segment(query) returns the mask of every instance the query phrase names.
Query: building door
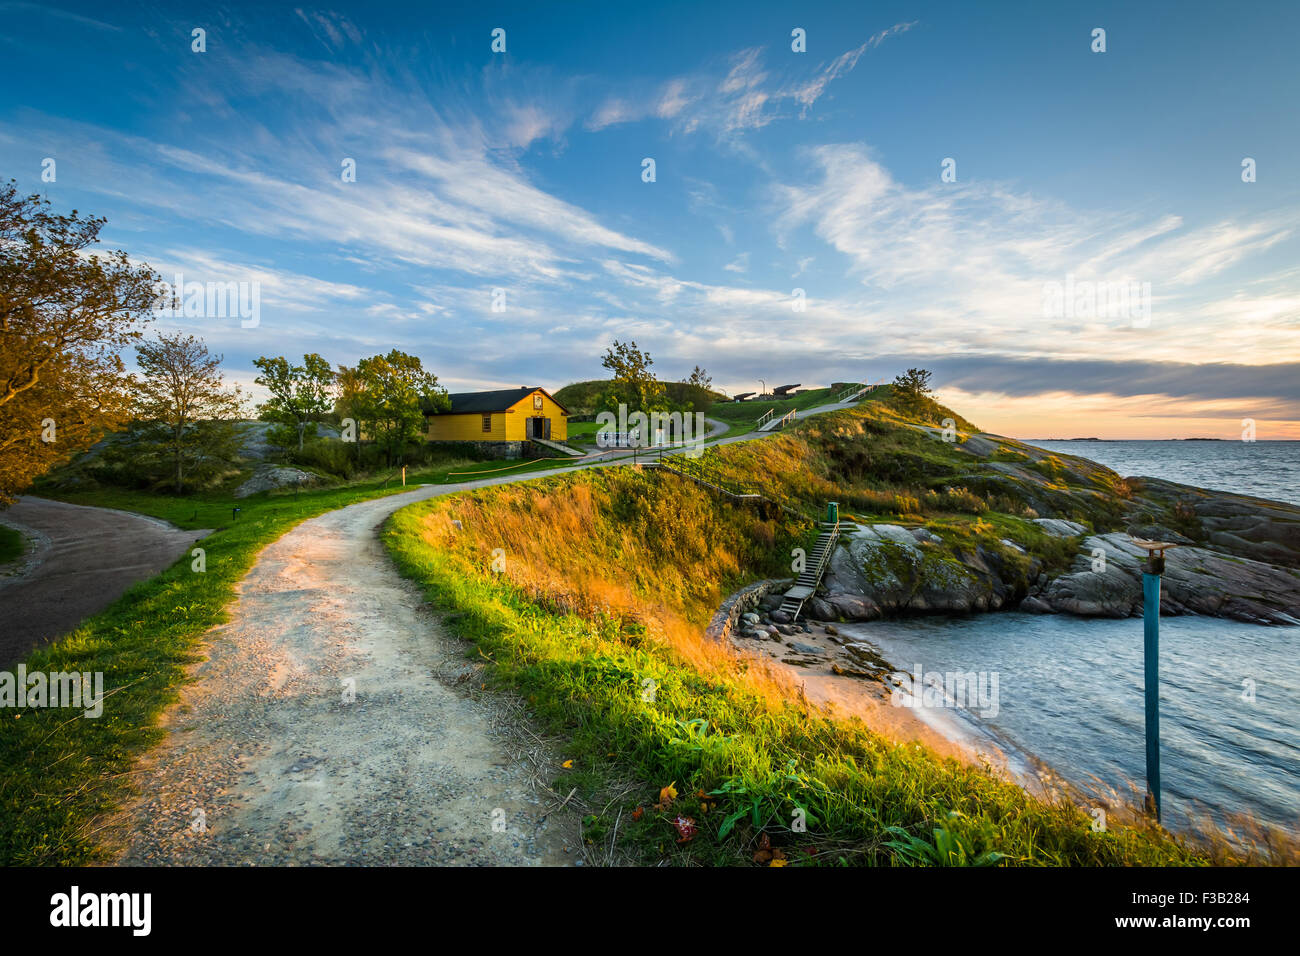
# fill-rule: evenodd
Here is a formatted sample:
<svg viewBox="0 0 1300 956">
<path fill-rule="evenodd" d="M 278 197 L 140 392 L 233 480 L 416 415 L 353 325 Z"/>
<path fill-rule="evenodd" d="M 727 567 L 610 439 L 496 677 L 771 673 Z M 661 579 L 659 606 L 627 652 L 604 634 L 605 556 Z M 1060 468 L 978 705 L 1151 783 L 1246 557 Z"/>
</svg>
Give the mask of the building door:
<svg viewBox="0 0 1300 956">
<path fill-rule="evenodd" d="M 534 417 L 530 420 L 532 424 L 531 437 L 535 438 L 550 439 L 550 418 L 544 417 Z"/>
</svg>

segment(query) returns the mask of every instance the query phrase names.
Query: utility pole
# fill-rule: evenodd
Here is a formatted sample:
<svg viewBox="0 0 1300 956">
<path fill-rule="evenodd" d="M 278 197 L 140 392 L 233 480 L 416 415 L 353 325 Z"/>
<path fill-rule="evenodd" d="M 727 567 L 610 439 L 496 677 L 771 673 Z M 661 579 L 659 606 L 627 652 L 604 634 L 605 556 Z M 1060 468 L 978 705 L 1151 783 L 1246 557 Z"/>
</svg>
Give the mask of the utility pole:
<svg viewBox="0 0 1300 956">
<path fill-rule="evenodd" d="M 1159 824 L 1161 817 L 1161 799 L 1159 721 L 1159 623 L 1161 596 L 1161 576 L 1165 568 L 1165 551 L 1177 546 L 1173 543 L 1133 538 L 1134 544 L 1148 552 L 1143 569 L 1145 732 L 1147 788 L 1146 808 Z"/>
</svg>

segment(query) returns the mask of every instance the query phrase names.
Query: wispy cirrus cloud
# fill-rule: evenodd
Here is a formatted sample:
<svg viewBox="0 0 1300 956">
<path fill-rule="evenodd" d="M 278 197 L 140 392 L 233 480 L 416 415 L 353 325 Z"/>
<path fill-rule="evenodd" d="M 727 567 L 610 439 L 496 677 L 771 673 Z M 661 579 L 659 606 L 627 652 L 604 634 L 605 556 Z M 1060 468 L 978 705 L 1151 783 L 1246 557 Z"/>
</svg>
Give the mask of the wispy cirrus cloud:
<svg viewBox="0 0 1300 956">
<path fill-rule="evenodd" d="M 835 58 L 811 79 L 799 86 L 792 88 L 788 93 L 802 106 L 801 115 L 805 115 L 812 106 L 825 92 L 830 83 L 853 70 L 867 50 L 879 47 L 888 37 L 903 34 L 917 25 L 918 21 L 901 22 L 872 35 L 857 48 L 846 51 Z"/>
<path fill-rule="evenodd" d="M 1150 361 L 1187 361 L 1193 338 L 1197 351 L 1213 341 L 1216 356 L 1248 364 L 1270 364 L 1278 354 L 1300 353 L 1300 319 L 1292 280 L 1265 282 L 1252 295 L 1231 297 L 1232 306 L 1207 305 L 1221 300 L 1234 267 L 1246 264 L 1295 234 L 1297 215 L 1290 211 L 1251 221 L 1222 220 L 1191 226 L 1175 215 L 1161 215 L 1143 223 L 1132 215 L 1079 209 L 995 182 L 909 186 L 899 181 L 859 143 L 813 147 L 805 151 L 815 174 L 805 183 L 774 186 L 774 230 L 784 243 L 805 227 L 841 255 L 846 274 L 905 314 L 914 334 L 929 342 L 934 353 L 973 352 L 992 355 L 1009 347 L 1041 357 L 1068 355 L 1081 359 L 1101 359 L 1139 346 Z M 1091 317 L 1044 312 L 1044 285 L 1069 279 L 1084 283 L 1121 285 L 1150 283 L 1152 309 L 1148 316 Z M 1237 322 L 1224 323 L 1229 307 Z"/>
<path fill-rule="evenodd" d="M 31 97 L 46 110 L 0 103 L 0 160 L 20 178 L 57 156 L 60 178 L 47 189 L 56 203 L 109 215 L 105 241 L 194 279 L 254 279 L 263 285 L 263 327 L 202 326 L 234 362 L 269 351 L 319 350 L 340 362 L 396 345 L 425 357 L 449 385 L 464 388 L 599 376 L 599 349 L 611 338 L 638 337 L 670 378 L 705 363 L 722 386 L 779 378 L 812 382 L 888 377 L 899 367 L 927 365 L 944 385 L 988 408 L 1069 407 L 1068 395 L 1100 395 L 1177 415 L 1175 395 L 1199 412 L 1300 414 L 1284 361 L 1300 353 L 1300 276 L 1285 257 L 1298 237 L 1296 203 L 1274 182 L 1221 193 L 1210 203 L 1152 184 L 1151 199 L 1108 202 L 1105 188 L 1071 203 L 1056 171 L 1023 163 L 994 137 L 973 138 L 989 169 L 1012 169 L 1006 180 L 916 178 L 916 128 L 892 122 L 866 81 L 875 51 L 886 48 L 901 103 L 926 82 L 929 59 L 889 55 L 936 43 L 948 24 L 881 23 L 841 36 L 818 31 L 805 55 L 784 48 L 784 22 L 758 24 L 745 36 L 778 38 L 762 47 L 674 35 L 661 43 L 690 53 L 636 77 L 553 17 L 527 31 L 511 25 L 511 54 L 492 55 L 479 20 L 395 30 L 389 18 L 305 8 L 214 17 L 205 56 L 189 55 L 189 24 L 163 15 L 101 14 L 123 25 L 78 20 L 0 0 L 43 57 L 59 47 L 47 35 L 85 36 L 62 96 Z M 1151 283 L 1151 322 L 1044 314 L 1044 284 L 1066 280 Z M 34 70 L 30 61 L 0 76 L 21 93 Z M 642 182 L 636 168 L 644 154 L 658 158 L 659 181 Z M 356 160 L 356 182 L 339 178 L 343 159 Z M 113 31 L 113 53 L 97 48 L 104 27 Z M 95 96 L 99 76 L 115 95 Z"/>
<path fill-rule="evenodd" d="M 777 72 L 765 64 L 765 51 L 758 47 L 744 48 L 728 55 L 721 70 L 676 77 L 643 90 L 608 96 L 589 116 L 584 125 L 591 131 L 654 117 L 671 122 L 673 129 L 683 133 L 710 132 L 723 139 L 797 115 L 788 105 L 798 106 L 797 116 L 805 117 L 834 81 L 852 72 L 865 53 L 880 46 L 888 37 L 902 34 L 917 25 L 917 21 L 899 23 L 874 34 L 858 46 L 817 64 L 810 72 L 789 64 Z"/>
</svg>

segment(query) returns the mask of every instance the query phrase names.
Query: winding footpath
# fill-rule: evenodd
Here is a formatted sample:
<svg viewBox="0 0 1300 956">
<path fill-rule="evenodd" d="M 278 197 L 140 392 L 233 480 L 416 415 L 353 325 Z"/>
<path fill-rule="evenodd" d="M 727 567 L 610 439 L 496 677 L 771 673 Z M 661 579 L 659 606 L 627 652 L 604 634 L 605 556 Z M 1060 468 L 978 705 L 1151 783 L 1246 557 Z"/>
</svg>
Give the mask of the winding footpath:
<svg viewBox="0 0 1300 956">
<path fill-rule="evenodd" d="M 230 620 L 206 635 L 207 656 L 164 717 L 165 740 L 137 765 L 136 799 L 106 820 L 102 833 L 122 865 L 559 865 L 588 863 L 577 809 L 545 786 L 559 773 L 562 756 L 531 732 L 522 705 L 505 695 L 481 693 L 480 666 L 466 659 L 467 646 L 443 629 L 415 584 L 400 577 L 384 551 L 377 529 L 390 514 L 419 500 L 472 488 L 544 477 L 535 473 L 435 486 L 351 505 L 306 521 L 264 549 L 238 589 Z M 549 470 L 545 475 L 631 463 L 629 455 Z M 715 444 L 766 437 L 755 432 L 709 442 Z M 806 415 L 848 406 L 837 405 L 809 410 Z"/>
<path fill-rule="evenodd" d="M 518 705 L 500 695 L 480 695 L 479 667 L 466 660 L 465 645 L 444 631 L 412 582 L 399 577 L 376 532 L 389 514 L 416 501 L 467 487 L 446 484 L 356 504 L 306 521 L 266 548 L 240 586 L 230 621 L 208 634 L 208 656 L 164 719 L 165 741 L 143 759 L 136 783 L 141 796 L 108 824 L 109 845 L 120 847 L 119 863 L 139 865 L 438 865 L 558 865 L 583 859 L 577 817 L 543 787 L 559 772 L 559 760 L 528 728 Z"/>
</svg>

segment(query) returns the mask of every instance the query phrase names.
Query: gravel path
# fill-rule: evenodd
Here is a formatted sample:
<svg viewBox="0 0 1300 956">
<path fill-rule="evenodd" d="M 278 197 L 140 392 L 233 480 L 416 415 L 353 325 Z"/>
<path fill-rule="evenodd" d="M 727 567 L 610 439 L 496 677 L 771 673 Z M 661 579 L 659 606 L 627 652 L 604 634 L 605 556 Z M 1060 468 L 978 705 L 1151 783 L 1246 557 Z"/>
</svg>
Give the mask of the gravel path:
<svg viewBox="0 0 1300 956">
<path fill-rule="evenodd" d="M 432 486 L 351 506 L 308 520 L 265 549 L 239 589 L 231 620 L 208 634 L 208 655 L 164 719 L 167 738 L 138 765 L 138 799 L 105 822 L 104 834 L 123 865 L 214 865 L 393 864 L 564 865 L 584 862 L 578 812 L 544 787 L 558 772 L 559 757 L 530 731 L 522 707 L 502 694 L 477 694 L 479 667 L 466 661 L 465 645 L 443 631 L 414 584 L 399 577 L 376 535 L 387 515 L 420 499 L 465 489 L 540 477 L 507 474 L 469 484 Z M 623 464 L 618 460 L 553 469 L 546 474 Z M 748 434 L 710 444 L 762 437 Z"/>
<path fill-rule="evenodd" d="M 548 812 L 561 802 L 540 785 L 558 773 L 558 759 L 529 730 L 518 705 L 499 694 L 479 694 L 478 667 L 466 661 L 465 645 L 444 632 L 415 585 L 397 575 L 376 533 L 388 514 L 417 500 L 459 489 L 449 484 L 350 506 L 307 521 L 268 547 L 240 586 L 231 621 L 209 633 L 209 656 L 166 719 L 167 738 L 141 764 L 138 787 L 143 796 L 108 823 L 109 843 L 120 847 L 120 864 L 166 865 L 425 864 L 531 865 L 572 863 L 582 860 L 578 821 L 571 809 Z"/>
<path fill-rule="evenodd" d="M 85 618 L 107 607 L 132 585 L 159 574 L 209 532 L 179 529 L 161 520 L 110 509 L 82 506 L 26 496 L 0 515 L 0 521 L 23 532 L 33 547 L 10 574 L 0 578 L 0 670 L 25 659 L 33 649 L 73 630 Z"/>
</svg>

